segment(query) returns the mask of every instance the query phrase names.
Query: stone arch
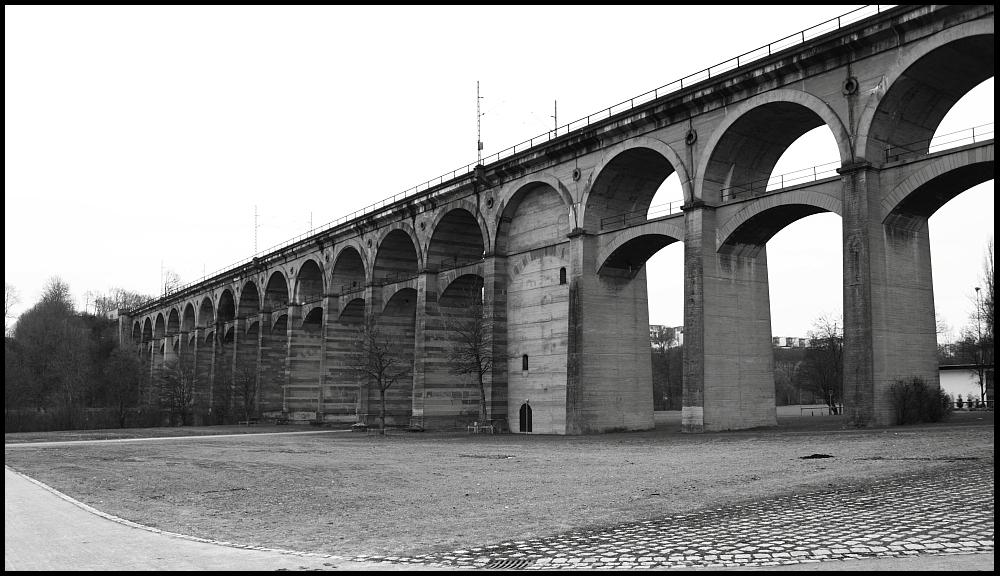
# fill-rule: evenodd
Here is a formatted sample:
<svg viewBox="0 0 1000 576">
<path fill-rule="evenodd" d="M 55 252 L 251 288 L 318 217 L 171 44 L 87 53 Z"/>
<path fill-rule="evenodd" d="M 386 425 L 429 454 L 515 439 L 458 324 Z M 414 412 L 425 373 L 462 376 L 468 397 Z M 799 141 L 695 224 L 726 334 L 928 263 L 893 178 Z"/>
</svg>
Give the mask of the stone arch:
<svg viewBox="0 0 1000 576">
<path fill-rule="evenodd" d="M 735 186 L 741 189 L 752 183 L 767 179 L 784 151 L 806 132 L 825 124 L 831 131 L 837 144 L 842 165 L 852 161 L 850 137 L 841 120 L 830 106 L 817 97 L 804 91 L 789 89 L 776 89 L 750 98 L 734 106 L 705 143 L 697 168 L 694 195 L 696 199 L 712 202 L 721 201 L 724 190 Z"/>
<path fill-rule="evenodd" d="M 377 248 L 371 275 L 373 283 L 390 283 L 416 276 L 422 267 L 422 259 L 419 252 L 419 244 L 410 224 L 402 222 L 398 222 L 381 230 L 377 242 Z"/>
<path fill-rule="evenodd" d="M 195 328 L 196 320 L 195 309 L 193 303 L 189 302 L 185 305 L 181 323 L 181 332 L 190 332 Z"/>
<path fill-rule="evenodd" d="M 131 335 L 132 340 L 134 343 L 141 342 L 142 336 L 142 326 L 140 321 L 136 320 L 133 324 Z"/>
<path fill-rule="evenodd" d="M 309 332 L 317 332 L 321 330 L 323 321 L 323 313 L 324 311 L 322 306 L 315 306 L 310 308 L 307 312 L 303 314 L 302 325 L 303 329 Z"/>
<path fill-rule="evenodd" d="M 153 338 L 153 326 L 152 321 L 150 317 L 146 317 L 143 323 L 142 334 L 142 342 L 150 342 Z"/>
<path fill-rule="evenodd" d="M 431 233 L 425 250 L 426 268 L 431 270 L 438 271 L 448 267 L 452 268 L 481 261 L 488 250 L 489 242 L 489 235 L 481 218 L 477 217 L 474 206 L 451 207 L 438 213 L 432 223 Z"/>
<path fill-rule="evenodd" d="M 263 311 L 268 313 L 287 308 L 289 297 L 288 279 L 282 271 L 276 269 L 269 277 L 265 289 L 263 304 Z"/>
<path fill-rule="evenodd" d="M 858 119 L 858 132 L 857 155 L 870 161 L 883 161 L 886 148 L 893 146 L 906 146 L 926 139 L 928 144 L 937 127 L 953 105 L 974 87 L 994 75 L 994 24 L 992 18 L 965 23 L 946 29 L 910 45 L 883 77 L 880 83 L 866 92 L 867 102 Z"/>
<path fill-rule="evenodd" d="M 567 223 L 566 227 L 567 231 L 579 227 L 579 215 L 572 195 L 563 183 L 552 175 L 544 173 L 533 174 L 529 179 L 518 182 L 512 193 L 503 195 L 503 199 L 499 202 L 491 229 L 493 252 L 502 253 L 507 247 L 501 247 L 501 234 L 504 230 L 505 219 L 509 219 L 516 209 L 518 204 L 523 201 L 526 194 L 541 187 L 547 187 L 557 194 L 561 200 Z"/>
<path fill-rule="evenodd" d="M 471 274 L 464 274 L 452 280 L 442 292 L 438 299 L 438 303 L 440 307 L 464 307 L 470 297 L 481 301 L 482 297 L 482 290 L 484 286 L 484 278 L 478 274 L 473 273 Z"/>
<path fill-rule="evenodd" d="M 167 318 L 166 329 L 165 335 L 176 335 L 180 330 L 180 315 L 177 308 L 175 307 L 169 310 Z"/>
<path fill-rule="evenodd" d="M 626 275 L 631 278 L 635 276 L 648 259 L 661 249 L 677 241 L 684 241 L 684 228 L 672 221 L 658 221 L 631 228 L 619 234 L 606 246 L 599 249 L 596 260 L 598 274 Z"/>
<path fill-rule="evenodd" d="M 235 299 L 233 292 L 230 288 L 225 288 L 219 297 L 217 315 L 217 321 L 221 323 L 229 322 L 235 319 L 236 312 Z"/>
<path fill-rule="evenodd" d="M 359 324 L 364 321 L 365 311 L 365 300 L 362 298 L 354 298 L 344 305 L 337 320 L 342 323 Z"/>
<path fill-rule="evenodd" d="M 287 326 L 288 314 L 282 314 L 275 318 L 270 328 L 271 332 L 278 332 L 284 334 L 287 330 Z"/>
<path fill-rule="evenodd" d="M 752 257 L 757 255 L 767 242 L 778 232 L 790 224 L 804 217 L 823 212 L 831 212 L 841 215 L 842 207 L 840 200 L 830 196 L 807 191 L 794 191 L 788 194 L 767 196 L 751 202 L 718 228 L 717 237 L 717 252 Z"/>
<path fill-rule="evenodd" d="M 661 184 L 674 172 L 678 172 L 685 202 L 691 199 L 691 183 L 688 171 L 680 157 L 667 143 L 653 137 L 640 137 L 612 146 L 603 152 L 601 159 L 592 173 L 590 184 L 587 188 L 581 203 L 583 207 L 583 228 L 593 231 L 600 230 L 600 218 L 641 210 L 644 218 L 652 200 Z M 624 188 L 638 193 L 637 197 L 623 197 L 613 192 L 611 188 Z"/>
<path fill-rule="evenodd" d="M 548 183 L 540 181 L 533 181 L 522 186 L 512 195 L 498 213 L 498 224 L 494 244 L 497 254 L 510 254 L 563 241 L 570 231 L 570 211 L 565 197 Z"/>
<path fill-rule="evenodd" d="M 315 259 L 309 258 L 300 263 L 297 273 L 294 279 L 294 301 L 301 306 L 301 304 L 318 302 L 322 297 L 324 293 L 324 276 L 321 265 Z"/>
<path fill-rule="evenodd" d="M 244 285 L 239 297 L 237 316 L 241 318 L 245 318 L 255 316 L 259 314 L 261 309 L 260 294 L 256 284 L 253 280 L 249 280 Z"/>
<path fill-rule="evenodd" d="M 994 178 L 994 146 L 990 146 L 972 150 L 960 155 L 954 154 L 939 158 L 909 176 L 883 197 L 881 204 L 881 219 L 884 224 L 897 228 L 908 229 L 917 229 L 924 226 L 928 218 L 950 200 L 972 187 Z"/>
<path fill-rule="evenodd" d="M 484 216 L 484 213 L 476 203 L 466 198 L 464 198 L 450 202 L 443 208 L 435 212 L 428 224 L 428 229 L 425 233 L 429 239 L 425 244 L 423 253 L 426 254 L 433 234 L 437 229 L 443 219 L 456 210 L 463 210 L 469 214 L 476 222 L 480 230 L 482 243 L 486 252 L 491 251 L 491 237 L 489 224 Z"/>
<path fill-rule="evenodd" d="M 156 316 L 153 328 L 153 339 L 159 339 L 165 337 L 165 327 L 166 329 L 165 319 L 162 313 L 158 313 Z"/>
<path fill-rule="evenodd" d="M 198 310 L 198 325 L 202 327 L 207 327 L 213 325 L 215 322 L 215 314 L 213 302 L 210 297 L 207 296 L 203 298 Z"/>
<path fill-rule="evenodd" d="M 334 258 L 333 270 L 331 274 L 331 290 L 338 294 L 359 290 L 363 290 L 367 282 L 366 265 L 363 254 L 356 246 L 348 245 L 341 248 Z"/>
</svg>

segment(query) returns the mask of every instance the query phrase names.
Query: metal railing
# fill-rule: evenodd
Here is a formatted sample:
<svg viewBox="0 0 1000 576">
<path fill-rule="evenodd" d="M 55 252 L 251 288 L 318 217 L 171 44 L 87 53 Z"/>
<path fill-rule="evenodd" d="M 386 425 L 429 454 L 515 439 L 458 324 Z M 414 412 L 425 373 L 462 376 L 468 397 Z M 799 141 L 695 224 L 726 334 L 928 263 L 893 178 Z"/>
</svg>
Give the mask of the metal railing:
<svg viewBox="0 0 1000 576">
<path fill-rule="evenodd" d="M 896 161 L 900 159 L 941 151 L 951 148 L 983 141 L 994 138 L 994 123 L 988 123 L 926 139 L 919 140 L 903 145 L 889 146 L 885 151 L 885 162 Z"/>
<path fill-rule="evenodd" d="M 457 256 L 452 258 L 442 260 L 439 265 L 438 273 L 461 268 L 472 265 L 480 264 L 485 261 L 485 257 L 462 259 L 461 261 Z"/>
<path fill-rule="evenodd" d="M 735 185 L 724 187 L 721 192 L 721 201 L 726 202 L 736 199 L 744 198 L 774 190 L 779 190 L 786 187 L 815 181 L 839 175 L 837 171 L 841 165 L 840 161 L 836 161 L 811 167 Z"/>
<path fill-rule="evenodd" d="M 611 106 L 605 109 L 561 126 L 486 157 L 483 161 L 483 165 L 495 162 L 590 125 L 682 89 L 740 67 L 791 47 L 808 41 L 891 8 L 896 5 L 866 5 L 730 59 Z M 257 258 L 265 256 L 360 217 L 367 215 L 434 187 L 474 172 L 477 163 L 470 163 L 413 187 L 307 231 L 293 238 L 258 252 L 254 255 L 205 275 L 201 278 L 178 287 L 170 292 L 176 293 L 251 263 Z"/>
<path fill-rule="evenodd" d="M 600 229 L 615 227 L 625 227 L 641 223 L 658 218 L 681 212 L 683 205 L 683 201 L 673 201 L 673 202 L 651 206 L 646 210 L 633 211 L 625 213 L 602 218 L 600 221 Z"/>
<path fill-rule="evenodd" d="M 375 278 L 372 285 L 379 287 L 411 280 L 418 277 L 418 273 L 412 272 L 398 272 L 394 273 L 387 273 Z"/>
</svg>

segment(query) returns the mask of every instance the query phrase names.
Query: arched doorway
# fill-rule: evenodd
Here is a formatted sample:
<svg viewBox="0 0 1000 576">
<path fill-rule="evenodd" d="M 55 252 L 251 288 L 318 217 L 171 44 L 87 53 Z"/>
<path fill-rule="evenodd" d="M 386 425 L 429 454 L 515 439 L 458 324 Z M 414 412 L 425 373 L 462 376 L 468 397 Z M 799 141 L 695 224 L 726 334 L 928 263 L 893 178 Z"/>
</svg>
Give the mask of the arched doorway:
<svg viewBox="0 0 1000 576">
<path fill-rule="evenodd" d="M 519 421 L 518 428 L 521 433 L 532 433 L 532 410 L 530 405 L 527 400 L 521 405 L 518 413 L 519 415 Z"/>
</svg>

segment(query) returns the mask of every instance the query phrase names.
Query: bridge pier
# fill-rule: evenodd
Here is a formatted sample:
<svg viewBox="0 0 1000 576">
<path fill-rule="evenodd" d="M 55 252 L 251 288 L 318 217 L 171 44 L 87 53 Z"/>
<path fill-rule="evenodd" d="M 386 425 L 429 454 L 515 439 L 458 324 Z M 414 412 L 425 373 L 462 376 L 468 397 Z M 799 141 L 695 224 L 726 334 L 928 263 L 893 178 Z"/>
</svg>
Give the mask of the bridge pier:
<svg viewBox="0 0 1000 576">
<path fill-rule="evenodd" d="M 879 172 L 867 164 L 843 167 L 844 197 L 844 402 L 847 419 L 855 426 L 888 425 L 894 422 L 889 388 L 898 379 L 918 377 L 936 388 L 939 384 L 936 349 L 936 330 L 927 217 L 916 215 L 883 223 L 881 219 Z"/>
<path fill-rule="evenodd" d="M 571 280 L 569 288 L 568 367 L 566 401 L 566 434 L 577 434 L 650 429 L 654 427 L 652 404 L 652 373 L 645 271 L 641 270 L 635 275 L 610 271 L 604 274 L 595 274 L 598 242 L 595 236 L 578 231 L 570 234 L 569 267 Z M 558 282 L 559 270 L 554 270 L 553 276 Z"/>
<path fill-rule="evenodd" d="M 739 244 L 716 249 L 716 215 L 712 207 L 699 206 L 685 211 L 685 325 L 682 421 L 682 430 L 689 432 L 714 431 L 776 425 L 771 334 L 766 252 L 763 244 Z"/>
</svg>

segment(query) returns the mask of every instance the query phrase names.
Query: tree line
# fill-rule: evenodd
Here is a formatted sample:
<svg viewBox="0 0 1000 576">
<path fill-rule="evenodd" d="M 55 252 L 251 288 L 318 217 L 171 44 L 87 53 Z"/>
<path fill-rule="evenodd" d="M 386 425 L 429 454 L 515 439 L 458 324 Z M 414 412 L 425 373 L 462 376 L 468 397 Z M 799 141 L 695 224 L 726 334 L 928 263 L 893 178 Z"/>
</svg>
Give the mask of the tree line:
<svg viewBox="0 0 1000 576">
<path fill-rule="evenodd" d="M 809 332 L 810 346 L 798 348 L 773 347 L 774 363 L 775 401 L 778 406 L 801 404 L 826 404 L 835 415 L 842 407 L 843 372 L 842 368 L 843 346 L 843 333 L 840 321 L 827 317 L 821 317 L 814 323 L 814 330 Z M 665 327 L 651 334 L 652 355 L 653 397 L 654 410 L 681 410 L 683 397 L 682 374 L 683 344 L 679 344 L 673 328 Z"/>
<path fill-rule="evenodd" d="M 118 322 L 110 317 L 110 311 L 148 301 L 148 297 L 117 289 L 95 299 L 95 313 L 80 313 L 75 310 L 69 286 L 57 277 L 48 281 L 38 302 L 23 313 L 5 335 L 5 432 L 20 431 L 128 426 L 141 423 L 143 416 L 139 411 L 138 397 L 143 375 L 141 364 L 135 352 L 121 349 L 117 335 Z M 16 301 L 16 292 L 7 286 L 6 315 Z"/>
</svg>

